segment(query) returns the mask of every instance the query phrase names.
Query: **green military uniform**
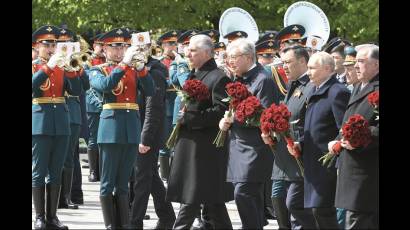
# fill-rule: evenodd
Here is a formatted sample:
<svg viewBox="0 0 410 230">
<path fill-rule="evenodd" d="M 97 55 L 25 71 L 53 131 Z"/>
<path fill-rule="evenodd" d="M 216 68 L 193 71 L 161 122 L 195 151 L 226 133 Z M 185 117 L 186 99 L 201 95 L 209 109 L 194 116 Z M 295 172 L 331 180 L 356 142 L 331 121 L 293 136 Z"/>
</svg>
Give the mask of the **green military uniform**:
<svg viewBox="0 0 410 230">
<path fill-rule="evenodd" d="M 67 72 L 59 67 L 49 68 L 46 64 L 46 60 L 42 60 L 38 59 L 32 63 L 32 95 L 33 99 L 32 104 L 32 192 L 36 215 L 35 229 L 43 229 L 46 225 L 51 228 L 60 229 L 69 229 L 60 223 L 56 215 L 60 187 L 61 173 L 68 146 L 70 133 L 68 107 L 63 96 L 65 90 L 72 95 L 80 95 L 81 91 L 81 84 L 78 78 L 79 72 Z M 54 26 L 42 26 L 32 34 L 37 43 L 55 43 L 58 28 Z M 44 199 L 45 191 L 44 185 L 46 184 L 47 194 L 47 203 Z"/>
<path fill-rule="evenodd" d="M 128 183 L 136 157 L 137 151 L 137 146 L 140 142 L 140 134 L 141 130 L 140 117 L 137 101 L 138 92 L 137 87 L 142 87 L 145 94 L 149 96 L 153 94 L 154 90 L 154 84 L 152 79 L 146 68 L 139 71 L 132 67 L 119 65 L 113 63 L 100 66 L 91 67 L 89 74 L 91 87 L 103 94 L 103 109 L 100 116 L 97 141 L 101 152 L 100 153 L 101 177 L 100 198 L 103 214 L 105 224 L 107 228 L 111 227 L 113 219 L 114 208 L 113 207 L 113 191 L 115 195 L 116 211 L 120 217 L 119 225 L 123 226 L 128 224 L 128 211 L 129 207 L 128 194 Z M 115 29 L 101 36 L 101 40 L 107 45 L 115 46 L 126 44 L 126 39 L 129 39 L 129 33 L 123 29 Z"/>
</svg>

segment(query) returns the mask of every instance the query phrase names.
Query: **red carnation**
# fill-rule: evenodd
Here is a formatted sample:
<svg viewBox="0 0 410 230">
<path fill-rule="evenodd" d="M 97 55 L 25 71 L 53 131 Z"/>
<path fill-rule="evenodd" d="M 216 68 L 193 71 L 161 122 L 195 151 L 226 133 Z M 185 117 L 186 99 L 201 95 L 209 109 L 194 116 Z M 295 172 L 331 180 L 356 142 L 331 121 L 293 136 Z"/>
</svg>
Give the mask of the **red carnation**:
<svg viewBox="0 0 410 230">
<path fill-rule="evenodd" d="M 277 137 L 281 136 L 285 138 L 285 140 L 289 146 L 295 150 L 295 154 L 293 155 L 301 171 L 302 177 L 304 171 L 302 163 L 300 159 L 301 154 L 299 149 L 295 147 L 294 142 L 290 135 L 290 126 L 289 121 L 291 113 L 285 104 L 282 103 L 278 106 L 273 104 L 268 108 L 263 111 L 260 120 L 262 133 L 269 134 L 274 143 L 277 142 Z M 272 145 L 269 145 L 274 155 L 275 151 Z"/>
<path fill-rule="evenodd" d="M 371 134 L 368 122 L 362 115 L 358 114 L 353 114 L 355 115 L 350 116 L 347 122 L 342 126 L 342 130 L 341 132 L 344 140 L 348 141 L 353 148 L 366 147 L 371 141 Z M 340 153 L 342 148 L 341 145 L 341 141 L 338 141 L 333 147 L 333 153 L 328 152 L 319 159 L 322 163 L 322 165 L 326 165 L 329 161 L 327 168 L 331 166 L 334 160 L 336 154 Z"/>
<path fill-rule="evenodd" d="M 182 90 L 178 90 L 177 93 L 181 98 L 181 102 L 186 102 L 182 110 L 186 111 L 187 104 L 192 102 L 195 101 L 199 102 L 202 101 L 209 99 L 210 95 L 208 88 L 202 81 L 194 79 L 195 80 L 186 80 L 182 88 Z M 179 131 L 181 125 L 179 121 L 178 121 L 166 143 L 166 146 L 170 149 L 174 147 L 176 143 Z"/>
<path fill-rule="evenodd" d="M 372 106 L 377 108 L 379 105 L 379 91 L 375 91 L 371 93 L 368 96 L 368 100 L 369 102 Z"/>
</svg>

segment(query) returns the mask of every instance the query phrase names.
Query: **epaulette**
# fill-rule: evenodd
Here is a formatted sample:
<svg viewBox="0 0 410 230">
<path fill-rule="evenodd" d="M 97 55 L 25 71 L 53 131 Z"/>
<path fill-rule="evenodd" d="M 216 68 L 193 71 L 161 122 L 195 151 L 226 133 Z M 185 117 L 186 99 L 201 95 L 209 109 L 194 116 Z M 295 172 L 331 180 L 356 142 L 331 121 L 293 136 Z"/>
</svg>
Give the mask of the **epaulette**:
<svg viewBox="0 0 410 230">
<path fill-rule="evenodd" d="M 283 85 L 281 80 L 280 79 L 279 73 L 277 71 L 275 66 L 273 65 L 271 65 L 270 68 L 271 68 L 272 76 L 275 82 L 278 87 L 279 90 L 285 97 L 287 93 L 286 86 Z"/>
</svg>

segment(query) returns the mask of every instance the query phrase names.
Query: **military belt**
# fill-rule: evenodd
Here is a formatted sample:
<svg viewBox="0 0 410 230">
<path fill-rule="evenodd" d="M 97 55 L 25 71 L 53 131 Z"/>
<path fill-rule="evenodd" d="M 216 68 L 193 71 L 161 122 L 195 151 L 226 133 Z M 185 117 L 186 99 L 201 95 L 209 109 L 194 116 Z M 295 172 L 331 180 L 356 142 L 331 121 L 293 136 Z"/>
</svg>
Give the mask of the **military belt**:
<svg viewBox="0 0 410 230">
<path fill-rule="evenodd" d="M 134 103 L 108 103 L 103 105 L 103 109 L 124 109 L 139 110 L 139 108 L 138 104 Z"/>
<path fill-rule="evenodd" d="M 40 97 L 38 98 L 33 98 L 32 100 L 32 104 L 37 104 L 35 105 L 39 104 L 52 103 L 65 103 L 65 98 L 63 97 Z"/>
</svg>

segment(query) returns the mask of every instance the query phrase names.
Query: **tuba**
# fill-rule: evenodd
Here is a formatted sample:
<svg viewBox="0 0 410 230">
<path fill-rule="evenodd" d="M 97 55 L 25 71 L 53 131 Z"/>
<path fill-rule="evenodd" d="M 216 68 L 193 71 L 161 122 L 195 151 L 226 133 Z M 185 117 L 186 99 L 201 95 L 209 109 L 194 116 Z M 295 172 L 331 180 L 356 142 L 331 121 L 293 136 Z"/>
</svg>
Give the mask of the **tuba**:
<svg viewBox="0 0 410 230">
<path fill-rule="evenodd" d="M 284 27 L 294 24 L 302 25 L 305 29 L 305 36 L 307 39 L 306 46 L 311 48 L 315 50 L 320 50 L 322 46 L 326 43 L 329 37 L 330 33 L 330 28 L 328 19 L 324 12 L 320 8 L 314 4 L 309 2 L 303 1 L 299 1 L 289 6 L 284 16 Z"/>
<path fill-rule="evenodd" d="M 222 38 L 229 33 L 237 30 L 246 32 L 248 35 L 247 39 L 248 39 L 255 43 L 259 38 L 259 33 L 257 25 L 255 21 L 251 15 L 246 11 L 240 8 L 236 7 L 232 7 L 224 11 L 220 18 L 219 23 L 219 30 L 220 36 L 219 41 L 227 44 L 229 40 Z"/>
</svg>

